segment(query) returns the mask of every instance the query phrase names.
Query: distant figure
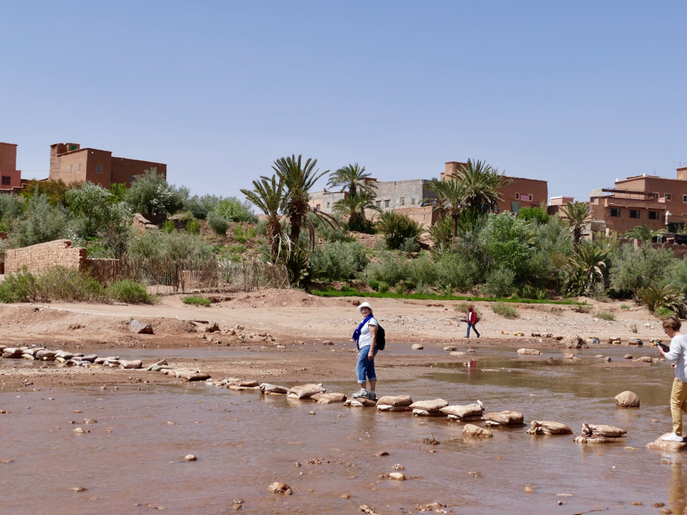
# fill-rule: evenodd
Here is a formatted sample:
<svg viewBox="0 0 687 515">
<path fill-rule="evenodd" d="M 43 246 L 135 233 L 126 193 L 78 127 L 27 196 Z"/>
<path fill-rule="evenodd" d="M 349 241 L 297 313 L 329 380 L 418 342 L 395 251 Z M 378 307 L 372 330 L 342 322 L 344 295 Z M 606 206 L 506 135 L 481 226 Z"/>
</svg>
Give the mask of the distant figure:
<svg viewBox="0 0 687 515">
<path fill-rule="evenodd" d="M 473 329 L 478 338 L 480 337 L 480 333 L 477 331 L 476 326 L 477 321 L 478 321 L 476 312 L 474 311 L 472 306 L 469 306 L 467 316 L 467 333 L 466 338 L 470 338 L 470 329 Z"/>
<path fill-rule="evenodd" d="M 362 389 L 353 395 L 354 398 L 362 397 L 372 400 L 376 400 L 376 394 L 375 389 L 377 380 L 374 365 L 374 358 L 377 352 L 376 343 L 377 334 L 379 323 L 373 316 L 372 307 L 369 302 L 364 302 L 357 307 L 363 318 L 363 320 L 353 334 L 353 338 L 356 342 L 359 353 L 356 368 L 357 379 Z M 370 387 L 369 392 L 366 388 L 367 384 L 367 380 L 369 380 Z"/>
<path fill-rule="evenodd" d="M 663 321 L 663 327 L 666 334 L 671 338 L 670 349 L 666 352 L 659 345 L 659 352 L 668 360 L 674 362 L 675 376 L 671 392 L 670 403 L 673 427 L 673 433 L 663 437 L 663 441 L 678 442 L 683 442 L 684 438 L 682 434 L 682 412 L 687 412 L 687 376 L 685 368 L 687 367 L 687 336 L 680 332 L 681 324 L 680 320 L 676 317 L 671 317 Z"/>
</svg>

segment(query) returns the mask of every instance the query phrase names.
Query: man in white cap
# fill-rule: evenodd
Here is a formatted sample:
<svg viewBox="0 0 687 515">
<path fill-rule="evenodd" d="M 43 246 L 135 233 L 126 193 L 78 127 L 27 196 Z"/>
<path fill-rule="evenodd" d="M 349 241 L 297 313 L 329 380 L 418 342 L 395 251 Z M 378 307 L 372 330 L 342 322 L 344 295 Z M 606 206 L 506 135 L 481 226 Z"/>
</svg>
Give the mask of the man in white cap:
<svg viewBox="0 0 687 515">
<path fill-rule="evenodd" d="M 372 312 L 372 307 L 369 302 L 364 302 L 357 307 L 364 319 L 353 334 L 353 339 L 356 341 L 359 352 L 356 368 L 357 379 L 362 389 L 353 395 L 354 398 L 361 397 L 376 400 L 376 394 L 375 389 L 377 380 L 374 365 L 374 358 L 377 352 L 376 343 L 377 333 L 379 325 Z M 370 386 L 369 392 L 366 387 L 368 379 Z"/>
</svg>

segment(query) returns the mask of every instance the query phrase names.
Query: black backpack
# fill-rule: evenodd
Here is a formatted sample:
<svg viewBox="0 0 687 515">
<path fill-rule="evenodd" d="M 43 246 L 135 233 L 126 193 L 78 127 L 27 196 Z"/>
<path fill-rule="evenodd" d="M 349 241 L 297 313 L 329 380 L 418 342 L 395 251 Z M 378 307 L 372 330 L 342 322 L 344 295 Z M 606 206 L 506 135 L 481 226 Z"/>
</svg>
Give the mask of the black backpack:
<svg viewBox="0 0 687 515">
<path fill-rule="evenodd" d="M 376 340 L 376 348 L 380 350 L 384 350 L 386 342 L 385 337 L 385 332 L 384 328 L 380 325 L 378 325 Z"/>
</svg>

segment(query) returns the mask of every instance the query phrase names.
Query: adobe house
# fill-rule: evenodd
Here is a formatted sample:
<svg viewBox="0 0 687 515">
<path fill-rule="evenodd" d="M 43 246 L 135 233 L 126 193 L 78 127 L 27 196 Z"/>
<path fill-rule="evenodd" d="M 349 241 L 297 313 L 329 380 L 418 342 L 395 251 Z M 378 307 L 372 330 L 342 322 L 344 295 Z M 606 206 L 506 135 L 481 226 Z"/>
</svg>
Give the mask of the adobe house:
<svg viewBox="0 0 687 515">
<path fill-rule="evenodd" d="M 145 171 L 153 168 L 157 168 L 157 173 L 166 178 L 167 164 L 111 156 L 113 152 L 91 148 L 83 148 L 77 143 L 57 143 L 50 146 L 50 168 L 49 179 L 54 180 L 61 180 L 67 184 L 80 183 L 88 181 L 108 189 L 113 183 L 124 183 L 129 188 L 137 175 L 142 175 Z"/>
<path fill-rule="evenodd" d="M 527 207 L 539 207 L 548 205 L 548 185 L 547 181 L 541 180 L 507 176 L 503 175 L 512 181 L 508 184 L 498 189 L 502 199 L 497 205 L 496 212 L 509 211 L 516 213 L 522 208 Z M 464 166 L 468 163 L 452 161 L 445 163 L 445 170 L 441 175 L 440 181 L 448 181 Z"/>
<path fill-rule="evenodd" d="M 21 188 L 21 171 L 16 169 L 16 165 L 17 145 L 15 144 L 0 142 L 0 191 L 5 192 L 11 192 L 15 189 Z"/>
<path fill-rule="evenodd" d="M 687 221 L 687 167 L 677 168 L 677 179 L 671 179 L 645 174 L 626 178 L 625 180 L 616 180 L 614 187 L 594 190 L 590 193 L 591 214 L 594 221 L 604 222 L 608 231 L 623 233 L 635 226 L 646 225 L 654 231 L 670 226 L 674 228 L 684 225 Z"/>
</svg>

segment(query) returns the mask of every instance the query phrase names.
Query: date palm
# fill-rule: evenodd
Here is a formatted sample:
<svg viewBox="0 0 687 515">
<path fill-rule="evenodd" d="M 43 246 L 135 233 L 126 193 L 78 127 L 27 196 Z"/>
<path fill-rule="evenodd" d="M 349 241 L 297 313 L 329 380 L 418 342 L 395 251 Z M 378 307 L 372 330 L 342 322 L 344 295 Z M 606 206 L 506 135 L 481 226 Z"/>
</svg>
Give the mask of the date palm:
<svg viewBox="0 0 687 515">
<path fill-rule="evenodd" d="M 319 172 L 315 167 L 317 163 L 317 159 L 308 159 L 303 164 L 301 154 L 297 157 L 293 155 L 289 157 L 281 158 L 275 161 L 273 167 L 279 179 L 283 183 L 285 190 L 285 199 L 284 212 L 288 217 L 291 225 L 290 238 L 293 243 L 297 244 L 303 222 L 310 209 L 309 204 L 309 191 L 319 179 L 330 171 Z"/>
<path fill-rule="evenodd" d="M 651 242 L 653 238 L 660 235 L 665 234 L 665 229 L 662 229 L 654 231 L 646 225 L 641 225 L 630 228 L 625 234 L 625 238 L 632 240 L 636 239 L 641 243 L 646 243 Z"/>
<path fill-rule="evenodd" d="M 350 196 L 354 196 L 359 193 L 374 196 L 376 189 L 375 183 L 369 180 L 371 174 L 365 171 L 365 167 L 361 167 L 357 163 L 350 164 L 337 170 L 331 174 L 327 185 L 333 188 L 342 187 L 342 191 L 347 191 Z"/>
<path fill-rule="evenodd" d="M 589 202 L 569 202 L 560 209 L 565 216 L 562 220 L 570 229 L 572 233 L 574 248 L 577 248 L 582 237 L 584 228 L 591 217 Z"/>
<path fill-rule="evenodd" d="M 470 158 L 457 172 L 455 178 L 460 181 L 465 192 L 463 201 L 464 209 L 470 212 L 474 215 L 483 215 L 493 211 L 497 204 L 502 199 L 499 189 L 512 182 L 512 179 L 506 177 L 497 169 L 486 163 L 479 160 L 473 161 Z"/>
<path fill-rule="evenodd" d="M 381 212 L 381 209 L 374 204 L 374 194 L 362 191 L 355 194 L 349 194 L 344 198 L 334 203 L 333 209 L 337 213 L 348 217 L 348 229 L 353 231 L 368 232 L 372 224 L 366 219 L 365 210 L 369 209 Z"/>
<path fill-rule="evenodd" d="M 609 250 L 605 245 L 599 245 L 595 243 L 587 242 L 581 242 L 578 246 L 574 254 L 570 259 L 568 264 L 569 282 L 572 286 L 571 290 L 579 294 L 589 294 L 594 292 L 597 286 L 604 283 L 604 272 Z"/>
<path fill-rule="evenodd" d="M 448 181 L 440 181 L 434 178 L 428 186 L 428 189 L 438 195 L 439 199 L 435 207 L 435 211 L 440 211 L 446 215 L 451 217 L 453 221 L 453 237 L 455 238 L 457 234 L 459 218 L 463 209 L 463 203 L 466 197 L 467 191 L 461 179 L 455 177 Z"/>
<path fill-rule="evenodd" d="M 253 180 L 253 190 L 240 189 L 247 199 L 262 211 L 267 216 L 267 225 L 266 230 L 272 256 L 278 256 L 280 246 L 279 241 L 283 229 L 281 221 L 281 213 L 285 206 L 286 198 L 284 188 L 284 183 L 274 175 L 270 178 L 262 176 L 259 181 Z"/>
</svg>

